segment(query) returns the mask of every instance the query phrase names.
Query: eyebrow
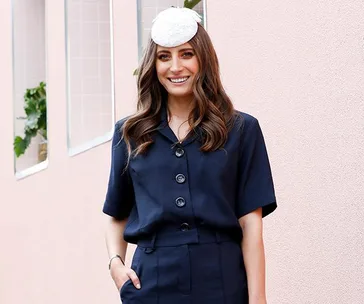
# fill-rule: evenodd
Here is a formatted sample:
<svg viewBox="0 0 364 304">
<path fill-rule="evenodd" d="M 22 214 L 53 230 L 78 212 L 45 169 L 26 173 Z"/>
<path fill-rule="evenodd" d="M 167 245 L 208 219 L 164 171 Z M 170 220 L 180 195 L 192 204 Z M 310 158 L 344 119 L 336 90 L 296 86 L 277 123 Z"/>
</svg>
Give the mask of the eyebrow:
<svg viewBox="0 0 364 304">
<path fill-rule="evenodd" d="M 184 49 L 180 49 L 178 52 L 190 51 L 194 51 L 194 49 L 192 48 L 182 48 Z M 165 49 L 163 49 L 159 51 L 158 50 L 157 54 L 162 53 L 170 53 L 170 51 Z"/>
</svg>

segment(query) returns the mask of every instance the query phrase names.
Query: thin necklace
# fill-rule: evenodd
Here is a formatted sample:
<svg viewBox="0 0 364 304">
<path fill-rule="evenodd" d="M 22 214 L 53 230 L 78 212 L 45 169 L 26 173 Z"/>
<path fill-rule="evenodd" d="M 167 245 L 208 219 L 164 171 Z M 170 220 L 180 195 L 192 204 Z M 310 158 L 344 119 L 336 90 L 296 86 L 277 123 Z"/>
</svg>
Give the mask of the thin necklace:
<svg viewBox="0 0 364 304">
<path fill-rule="evenodd" d="M 187 120 L 183 121 L 179 126 L 177 130 L 177 139 L 179 143 L 182 143 L 183 140 L 186 136 L 182 139 L 181 140 L 180 134 L 179 136 L 181 126 L 185 123 L 188 122 L 188 118 Z M 167 120 L 168 118 L 168 123 L 172 122 L 171 121 L 171 118 L 168 114 Z M 187 134 L 189 133 L 188 131 Z"/>
<path fill-rule="evenodd" d="M 182 122 L 178 128 L 177 131 L 177 138 L 181 144 L 182 140 L 183 141 L 186 136 L 182 139 L 181 139 L 179 135 L 180 129 L 183 124 L 189 120 L 185 120 L 187 121 Z M 187 133 L 188 135 L 188 132 Z"/>
</svg>

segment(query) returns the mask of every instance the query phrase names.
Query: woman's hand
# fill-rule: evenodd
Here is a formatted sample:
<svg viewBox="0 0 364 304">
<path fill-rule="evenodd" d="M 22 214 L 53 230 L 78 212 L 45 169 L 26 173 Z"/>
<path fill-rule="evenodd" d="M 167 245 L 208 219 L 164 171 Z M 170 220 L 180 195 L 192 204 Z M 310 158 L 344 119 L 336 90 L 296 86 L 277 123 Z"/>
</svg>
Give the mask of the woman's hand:
<svg viewBox="0 0 364 304">
<path fill-rule="evenodd" d="M 120 260 L 116 259 L 114 259 L 111 264 L 110 271 L 110 273 L 114 281 L 116 286 L 119 291 L 126 282 L 130 279 L 135 287 L 139 290 L 141 288 L 140 281 L 134 270 L 128 267 L 124 266 Z"/>
</svg>

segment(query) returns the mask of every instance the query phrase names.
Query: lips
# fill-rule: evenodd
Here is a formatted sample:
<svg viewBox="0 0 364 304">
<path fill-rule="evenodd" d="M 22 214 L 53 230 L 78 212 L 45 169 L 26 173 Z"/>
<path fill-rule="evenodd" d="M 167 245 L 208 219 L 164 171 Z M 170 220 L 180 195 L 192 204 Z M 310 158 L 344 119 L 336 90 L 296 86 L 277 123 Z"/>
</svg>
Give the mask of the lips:
<svg viewBox="0 0 364 304">
<path fill-rule="evenodd" d="M 186 82 L 188 80 L 189 76 L 185 77 L 173 78 L 168 78 L 170 82 L 172 82 L 174 84 L 180 84 Z"/>
</svg>

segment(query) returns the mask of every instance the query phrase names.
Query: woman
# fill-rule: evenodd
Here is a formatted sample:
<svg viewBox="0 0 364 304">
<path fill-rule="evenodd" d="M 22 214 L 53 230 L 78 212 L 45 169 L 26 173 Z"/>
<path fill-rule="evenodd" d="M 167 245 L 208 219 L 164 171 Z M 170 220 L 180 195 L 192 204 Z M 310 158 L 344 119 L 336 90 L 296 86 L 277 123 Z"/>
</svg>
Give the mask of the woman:
<svg viewBox="0 0 364 304">
<path fill-rule="evenodd" d="M 276 209 L 276 203 L 270 167 L 262 133 L 256 118 L 235 110 L 220 81 L 218 62 L 213 46 L 196 13 L 188 9 L 170 8 L 159 14 L 153 24 L 150 41 L 139 69 L 138 84 L 138 111 L 133 115 L 120 121 L 116 124 L 112 147 L 111 172 L 103 211 L 110 216 L 106 233 L 110 271 L 124 304 L 172 304 L 182 303 L 205 304 L 209 303 L 240 304 L 266 303 L 265 286 L 265 262 L 262 232 L 262 218 Z M 138 244 L 130 268 L 124 265 L 127 243 Z"/>
</svg>

